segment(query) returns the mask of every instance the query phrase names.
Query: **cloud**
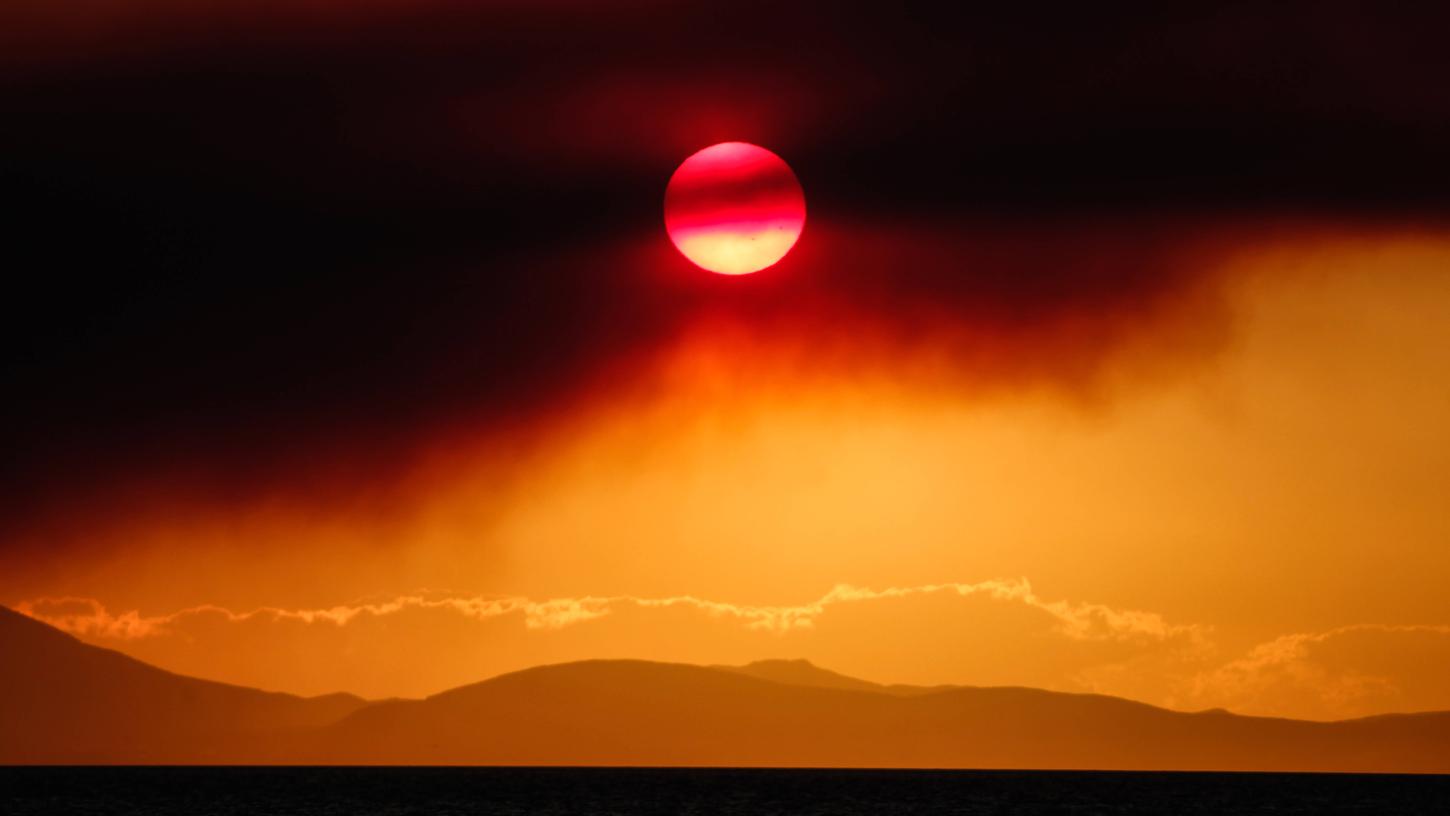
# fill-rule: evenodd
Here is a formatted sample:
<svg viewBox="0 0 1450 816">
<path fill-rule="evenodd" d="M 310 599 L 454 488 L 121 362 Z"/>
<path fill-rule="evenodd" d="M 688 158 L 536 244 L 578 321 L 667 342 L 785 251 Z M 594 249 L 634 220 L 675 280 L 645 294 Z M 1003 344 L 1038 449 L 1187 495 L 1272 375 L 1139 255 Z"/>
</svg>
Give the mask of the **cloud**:
<svg viewBox="0 0 1450 816">
<path fill-rule="evenodd" d="M 1444 190 L 1437 145 L 1399 117 L 1404 103 L 1435 122 L 1450 121 L 1438 83 L 1424 82 L 1438 43 L 1389 62 L 1343 52 L 1334 16 L 1279 10 L 1107 20 L 1094 13 L 1048 32 L 1011 7 L 955 11 L 935 24 L 920 10 L 846 9 L 837 4 L 771 5 L 766 28 L 757 4 L 576 3 L 562 15 L 554 3 L 252 3 L 104 2 L 104 7 L 21 0 L 0 5 L 0 59 L 30 66 L 4 87 L 7 193 L 26 203 L 7 247 L 8 267 L 36 269 L 10 297 L 29 306 L 10 320 L 9 390 L 22 394 L 0 429 L 0 550 L 62 561 L 107 540 L 95 529 L 145 503 L 145 491 L 232 511 L 285 494 L 309 511 L 356 507 L 357 492 L 394 488 L 388 477 L 465 433 L 588 407 L 628 370 L 722 312 L 763 348 L 831 349 L 847 368 L 914 369 L 929 387 L 1062 384 L 1075 392 L 1151 347 L 1159 371 L 1182 372 L 1218 348 L 1226 327 L 1199 287 L 1219 274 L 1217 246 L 1243 238 L 1206 222 L 1204 201 L 1246 204 L 1252 222 L 1271 193 L 1288 198 Z M 692 274 L 658 229 L 660 198 L 671 169 L 695 148 L 729 137 L 764 142 L 797 164 L 812 209 L 805 239 L 773 276 L 730 284 Z M 1305 86 L 1292 102 L 1252 67 L 1280 78 L 1287 60 Z M 1320 128 L 1320 108 L 1371 126 Z M 1325 35 L 1285 38 L 1270 33 L 1308 25 Z M 1321 141 L 1307 153 L 1296 134 L 1313 131 Z M 1346 166 L 1341 155 L 1375 155 L 1376 162 Z M 356 67 L 389 64 L 385 82 Z M 1215 93 L 1183 93 L 1211 77 Z"/>
<path fill-rule="evenodd" d="M 1450 675 L 1450 625 L 1420 625 L 1353 624 L 1324 631 L 1287 634 L 1253 647 L 1244 656 L 1189 677 L 1179 685 L 1183 702 L 1226 707 L 1237 711 L 1323 718 L 1346 718 L 1395 711 L 1450 708 L 1450 693 L 1442 679 Z"/>
<path fill-rule="evenodd" d="M 767 657 L 804 657 L 849 674 L 890 682 L 1020 685 L 1111 694 L 1189 711 L 1216 707 L 1251 714 L 1334 720 L 1387 712 L 1450 708 L 1450 626 L 1361 624 L 1277 637 L 1235 654 L 1225 654 L 1212 625 L 1172 621 L 1159 613 L 1065 599 L 1044 600 L 1025 578 L 874 588 L 840 584 L 810 602 L 776 605 L 741 604 L 692 596 L 591 595 L 542 599 L 429 590 L 314 608 L 260 607 L 239 612 L 209 603 L 152 616 L 133 609 L 114 613 L 96 598 L 38 598 L 17 604 L 17 610 L 95 643 L 113 646 L 170 670 L 250 685 L 312 694 L 347 689 L 370 697 L 419 696 L 530 665 L 598 657 L 636 657 L 698 663 L 737 663 Z"/>
<path fill-rule="evenodd" d="M 15 610 L 77 636 L 126 640 L 156 636 L 165 633 L 164 625 L 174 616 L 144 617 L 136 610 L 115 614 L 110 613 L 101 602 L 95 599 L 66 596 L 42 598 L 20 602 L 15 606 Z"/>
<path fill-rule="evenodd" d="M 774 605 L 741 604 L 694 596 L 591 595 L 541 599 L 428 590 L 312 608 L 266 606 L 239 611 L 208 603 L 162 614 L 110 610 L 96 598 L 36 598 L 16 605 L 18 610 L 97 644 L 114 647 L 170 670 L 250 685 L 312 694 L 347 689 L 368 696 L 417 696 L 529 665 L 605 656 L 636 657 L 699 663 L 744 662 L 765 657 L 804 657 L 863 676 L 892 682 L 1018 684 L 1078 689 L 1072 671 L 1148 652 L 1195 653 L 1206 649 L 1210 628 L 1168 621 L 1156 613 L 1039 596 L 1026 578 L 874 588 L 842 584 L 808 602 Z M 416 665 L 416 654 L 429 654 L 426 665 Z"/>
<path fill-rule="evenodd" d="M 1166 640 L 1182 636 L 1201 641 L 1206 630 L 1196 625 L 1172 624 L 1156 613 L 1115 608 L 1099 604 L 1041 600 L 1025 577 L 1013 580 L 994 579 L 975 583 L 950 583 L 873 589 L 840 584 L 815 601 L 798 605 L 741 605 L 685 595 L 655 598 L 623 595 L 558 598 L 537 601 L 521 596 L 450 595 L 424 591 L 380 601 L 363 601 L 318 608 L 259 607 L 242 613 L 207 603 L 163 615 L 143 616 L 137 609 L 113 614 L 97 599 L 72 597 L 41 598 L 19 602 L 17 611 L 80 636 L 125 640 L 162 636 L 185 619 L 198 616 L 216 616 L 230 622 L 264 620 L 345 626 L 362 617 L 381 618 L 412 610 L 442 610 L 477 620 L 520 614 L 527 629 L 555 630 L 599 619 L 627 606 L 644 610 L 682 608 L 696 610 L 714 618 L 735 619 L 748 629 L 779 634 L 811 629 L 834 606 L 930 595 L 978 596 L 995 601 L 1015 603 L 1047 613 L 1054 620 L 1057 633 L 1072 640 Z"/>
</svg>

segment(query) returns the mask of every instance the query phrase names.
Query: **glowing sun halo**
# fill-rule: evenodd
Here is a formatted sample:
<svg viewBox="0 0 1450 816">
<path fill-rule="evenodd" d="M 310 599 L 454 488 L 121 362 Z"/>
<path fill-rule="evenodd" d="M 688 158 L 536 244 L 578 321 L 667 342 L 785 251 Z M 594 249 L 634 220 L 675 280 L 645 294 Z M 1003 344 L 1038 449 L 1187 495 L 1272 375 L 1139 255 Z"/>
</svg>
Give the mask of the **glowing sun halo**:
<svg viewBox="0 0 1450 816">
<path fill-rule="evenodd" d="M 762 270 L 780 261 L 796 243 L 804 226 L 805 206 L 803 191 L 791 168 L 777 154 L 758 146 L 742 142 L 725 142 L 708 147 L 688 157 L 671 176 L 665 193 L 665 224 L 671 241 L 687 259 L 706 270 L 727 275 L 743 275 Z"/>
</svg>

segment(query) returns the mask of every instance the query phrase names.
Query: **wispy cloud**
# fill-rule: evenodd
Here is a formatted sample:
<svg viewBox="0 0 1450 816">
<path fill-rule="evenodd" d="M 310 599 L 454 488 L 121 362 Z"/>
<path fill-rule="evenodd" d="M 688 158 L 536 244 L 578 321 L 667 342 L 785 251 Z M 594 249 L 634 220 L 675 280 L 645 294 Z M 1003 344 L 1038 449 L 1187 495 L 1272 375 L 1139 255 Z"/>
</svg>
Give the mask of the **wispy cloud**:
<svg viewBox="0 0 1450 816">
<path fill-rule="evenodd" d="M 929 595 L 973 597 L 1025 606 L 1050 615 L 1057 633 L 1074 640 L 1163 640 L 1180 637 L 1202 639 L 1206 627 L 1170 623 L 1157 613 L 1062 600 L 1048 601 L 1039 597 L 1025 578 L 870 589 L 841 583 L 814 601 L 796 605 L 743 605 L 690 596 L 644 597 L 629 595 L 589 596 L 535 600 L 522 596 L 463 595 L 421 591 L 384 600 L 365 600 L 319 608 L 288 608 L 267 606 L 239 612 L 215 605 L 201 605 L 151 617 L 134 610 L 113 614 L 97 599 L 72 597 L 40 598 L 17 604 L 18 611 L 80 636 L 122 639 L 146 638 L 165 634 L 182 619 L 198 616 L 217 616 L 232 622 L 267 620 L 345 626 L 361 617 L 384 617 L 410 610 L 442 610 L 479 620 L 519 614 L 528 629 L 559 629 L 604 617 L 624 608 L 649 609 L 691 608 L 712 617 L 738 620 L 745 628 L 781 634 L 810 629 L 834 607 Z"/>
<path fill-rule="evenodd" d="M 736 655 L 784 650 L 829 661 L 862 660 L 855 669 L 869 676 L 881 657 L 862 658 L 850 648 L 854 627 L 902 626 L 923 633 L 922 648 L 979 656 L 944 666 L 937 682 L 1014 682 L 1119 695 L 1182 709 L 1222 707 L 1239 712 L 1330 719 L 1390 711 L 1450 708 L 1450 696 L 1440 679 L 1450 673 L 1450 625 L 1387 625 L 1368 623 L 1283 635 L 1226 656 L 1211 625 L 1170 621 L 1158 613 L 1080 601 L 1042 598 L 1025 578 L 873 588 L 841 584 L 809 602 L 779 605 L 740 604 L 692 596 L 591 595 L 542 599 L 429 590 L 308 609 L 267 606 L 238 611 L 209 603 L 162 614 L 110 610 L 96 598 L 38 598 L 16 605 L 21 612 L 90 640 L 120 642 L 163 659 L 198 661 L 189 667 L 231 665 L 219 657 L 240 649 L 264 661 L 274 643 L 269 627 L 286 625 L 285 643 L 308 631 L 318 638 L 298 654 L 315 655 L 315 663 L 297 663 L 294 682 L 322 683 L 339 652 L 318 644 L 346 642 L 361 650 L 357 670 L 395 658 L 398 632 L 465 633 L 474 622 L 494 624 L 483 637 L 509 642 L 513 659 L 471 658 L 409 686 L 380 675 L 373 694 L 421 693 L 536 660 L 594 656 L 592 649 L 611 650 L 624 630 L 645 656 L 709 658 L 709 650 L 680 650 L 681 640 L 709 620 L 790 643 L 788 647 L 755 640 L 721 642 Z M 1009 642 L 1032 638 L 1027 663 L 1007 672 L 971 651 L 1006 637 Z M 341 633 L 370 622 L 383 623 L 358 645 L 354 633 L 334 642 L 328 632 Z M 533 635 L 577 629 L 579 638 L 563 642 Z M 962 617 L 940 603 L 971 605 Z M 230 679 L 257 682 L 269 675 L 240 674 Z M 613 616 L 620 618 L 616 627 L 600 625 Z"/>
<path fill-rule="evenodd" d="M 1408 685 L 1428 669 L 1436 676 L 1444 675 L 1429 664 L 1439 661 L 1450 669 L 1450 625 L 1391 625 L 1367 623 L 1344 626 L 1322 631 L 1286 634 L 1253 647 L 1244 656 L 1189 677 L 1182 685 L 1183 699 L 1251 711 L 1292 711 L 1296 699 L 1306 712 L 1319 709 L 1326 716 L 1354 716 L 1397 708 L 1408 710 L 1444 706 L 1444 700 L 1423 699 Z"/>
</svg>

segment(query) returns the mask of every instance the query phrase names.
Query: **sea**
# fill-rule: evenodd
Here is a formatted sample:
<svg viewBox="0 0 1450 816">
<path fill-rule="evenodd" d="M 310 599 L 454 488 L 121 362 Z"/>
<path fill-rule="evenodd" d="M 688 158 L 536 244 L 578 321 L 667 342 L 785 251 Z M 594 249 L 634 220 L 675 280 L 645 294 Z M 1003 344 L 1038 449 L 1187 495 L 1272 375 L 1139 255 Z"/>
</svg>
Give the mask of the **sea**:
<svg viewBox="0 0 1450 816">
<path fill-rule="evenodd" d="M 459 814 L 1115 814 L 1450 814 L 1450 776 L 1244 773 L 736 769 L 309 767 L 0 767 L 0 813 L 9 816 L 87 814 L 329 816 L 345 814 L 443 816 Z"/>
</svg>

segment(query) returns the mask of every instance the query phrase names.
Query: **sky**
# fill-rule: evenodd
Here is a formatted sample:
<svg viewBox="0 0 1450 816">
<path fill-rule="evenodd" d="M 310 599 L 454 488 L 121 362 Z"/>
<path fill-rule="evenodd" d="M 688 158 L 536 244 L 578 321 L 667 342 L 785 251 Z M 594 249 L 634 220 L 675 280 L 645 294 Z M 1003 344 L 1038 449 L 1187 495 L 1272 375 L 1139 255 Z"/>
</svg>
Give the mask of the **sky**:
<svg viewBox="0 0 1450 816">
<path fill-rule="evenodd" d="M 2 336 L 8 397 L 0 417 L 0 602 L 168 670 L 288 692 L 417 697 L 539 663 L 612 656 L 718 664 L 791 656 L 881 682 L 1029 686 L 1120 695 L 1164 706 L 1324 719 L 1450 707 L 1450 523 L 1441 508 L 1450 480 L 1450 109 L 1436 13 L 1341 2 L 939 12 L 925 5 L 581 3 L 103 4 L 87 14 L 25 0 L 0 10 L 0 185 L 16 207 L 2 255 L 12 278 Z M 662 229 L 664 185 L 685 156 L 726 139 L 766 145 L 794 167 L 807 199 L 806 230 L 784 261 L 753 276 L 713 276 L 679 257 Z"/>
</svg>

